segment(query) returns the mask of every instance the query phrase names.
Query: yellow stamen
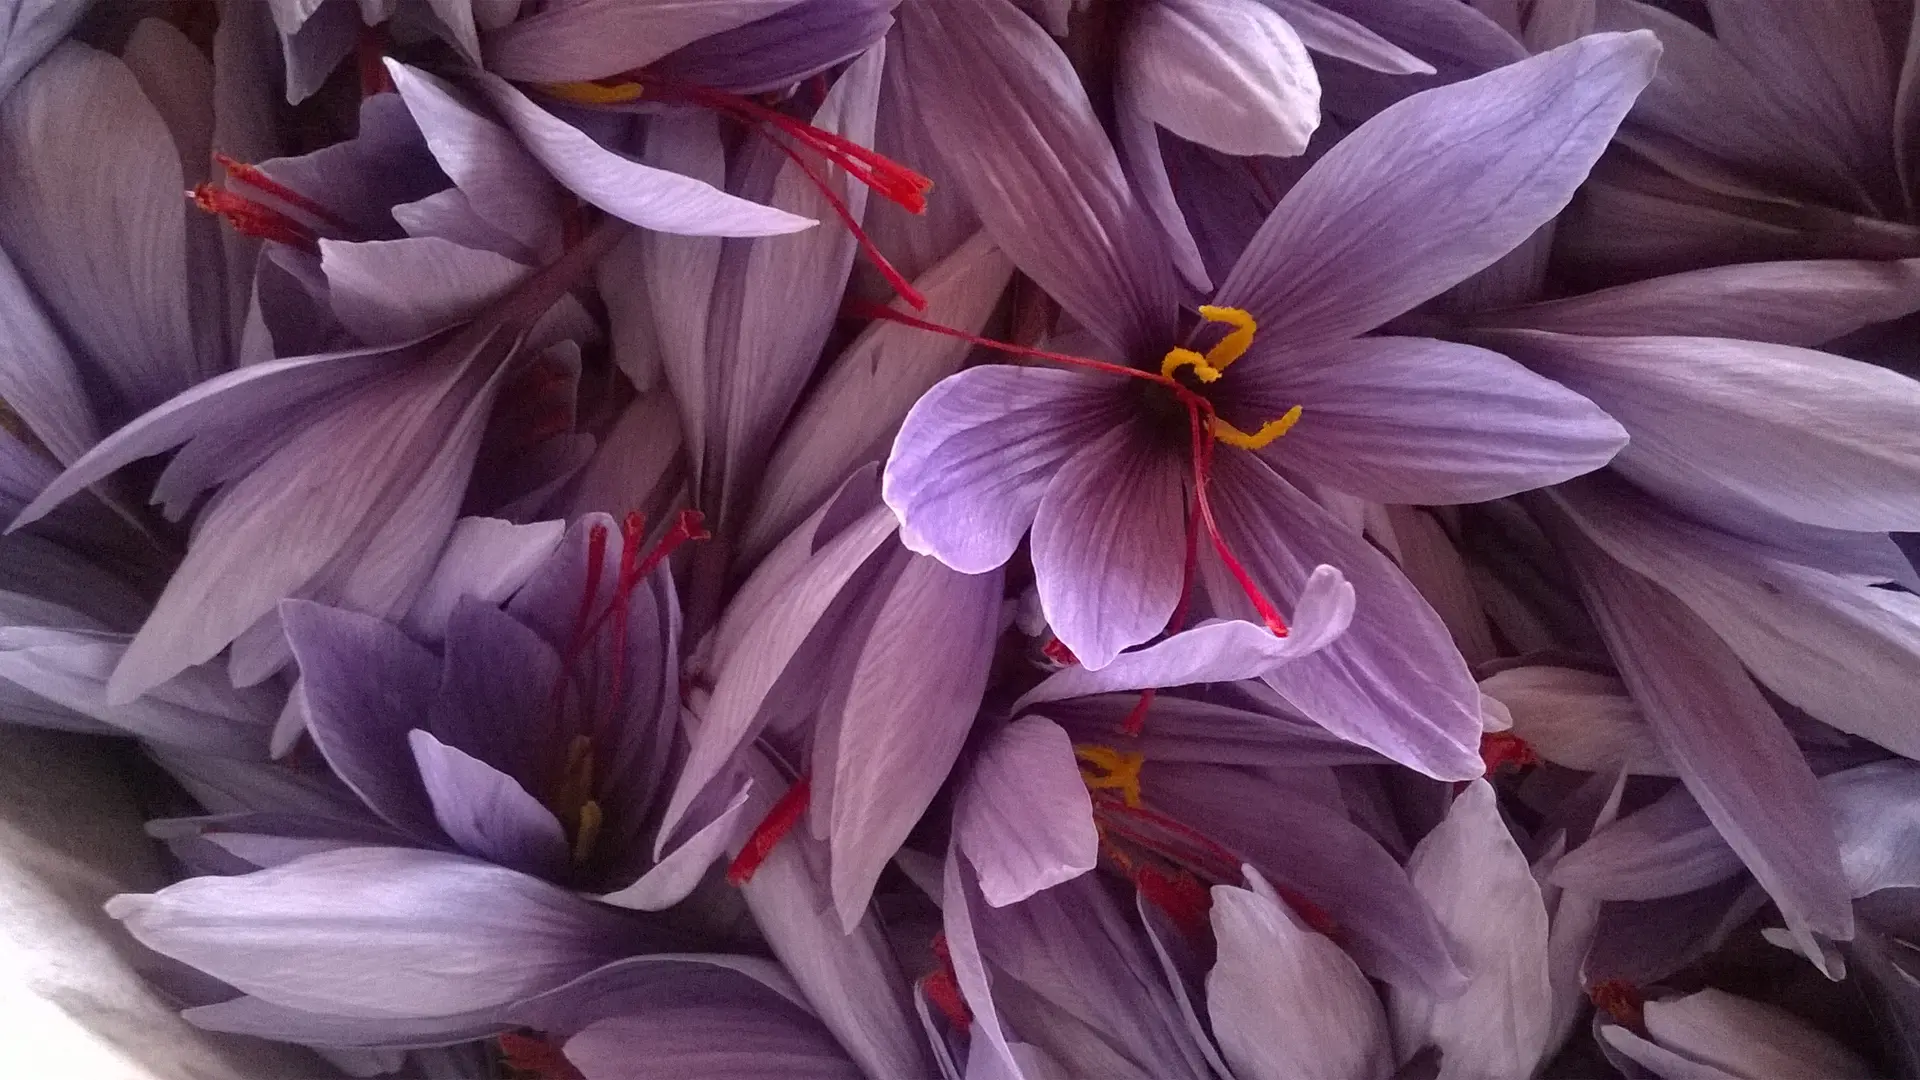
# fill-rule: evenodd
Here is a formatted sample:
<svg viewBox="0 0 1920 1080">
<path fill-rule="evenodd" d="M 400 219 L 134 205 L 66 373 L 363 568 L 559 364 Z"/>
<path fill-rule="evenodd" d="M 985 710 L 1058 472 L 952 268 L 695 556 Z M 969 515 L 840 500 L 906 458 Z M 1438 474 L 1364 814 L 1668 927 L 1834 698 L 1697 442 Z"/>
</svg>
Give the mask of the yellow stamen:
<svg viewBox="0 0 1920 1080">
<path fill-rule="evenodd" d="M 640 83 L 634 82 L 609 85 L 595 82 L 562 82 L 558 83 L 542 84 L 541 89 L 547 95 L 576 104 L 601 106 L 630 103 L 644 96 L 644 88 Z"/>
<path fill-rule="evenodd" d="M 1075 755 L 1083 764 L 1081 770 L 1085 785 L 1091 790 L 1112 790 L 1118 792 L 1128 807 L 1139 807 L 1141 798 L 1140 772 L 1144 764 L 1144 754 L 1140 752 L 1124 752 L 1099 744 L 1075 745 Z"/>
<path fill-rule="evenodd" d="M 580 806 L 578 813 L 578 822 L 575 834 L 572 855 L 575 865 L 584 864 L 592 857 L 603 822 L 603 814 L 596 800 L 588 800 Z"/>
<path fill-rule="evenodd" d="M 1259 450 L 1285 435 L 1302 416 L 1303 406 L 1295 405 L 1279 419 L 1267 422 L 1252 434 L 1241 431 L 1217 416 L 1213 419 L 1213 435 L 1219 441 L 1238 448 L 1249 450 Z"/>
<path fill-rule="evenodd" d="M 1257 330 L 1257 325 L 1251 314 L 1243 309 L 1203 305 L 1198 310 L 1200 315 L 1209 322 L 1223 323 L 1233 327 L 1232 331 L 1208 351 L 1205 360 L 1217 371 L 1222 371 L 1248 351 Z"/>
<path fill-rule="evenodd" d="M 1180 347 L 1175 347 L 1167 352 L 1163 360 L 1161 371 L 1163 377 L 1170 378 L 1181 368 L 1191 366 L 1201 382 L 1210 383 L 1220 378 L 1221 372 L 1195 351 Z"/>
</svg>

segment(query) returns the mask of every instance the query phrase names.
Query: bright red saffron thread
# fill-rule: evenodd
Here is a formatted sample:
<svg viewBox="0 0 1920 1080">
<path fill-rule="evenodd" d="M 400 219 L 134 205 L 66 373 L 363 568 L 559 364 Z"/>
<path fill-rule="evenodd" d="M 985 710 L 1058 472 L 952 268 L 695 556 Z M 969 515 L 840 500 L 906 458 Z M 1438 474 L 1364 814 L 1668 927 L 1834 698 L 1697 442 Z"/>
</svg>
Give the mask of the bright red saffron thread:
<svg viewBox="0 0 1920 1080">
<path fill-rule="evenodd" d="M 1169 873 L 1147 864 L 1140 864 L 1129 876 L 1141 894 L 1189 934 L 1197 935 L 1207 930 L 1212 901 L 1209 888 L 1185 870 L 1177 869 Z"/>
<path fill-rule="evenodd" d="M 1540 759 L 1536 751 L 1520 737 L 1508 732 L 1490 732 L 1483 734 L 1480 751 L 1487 773 L 1494 773 L 1505 767 L 1522 768 L 1540 764 Z"/>
<path fill-rule="evenodd" d="M 810 778 L 804 774 L 794 782 L 751 834 L 740 852 L 730 863 L 726 873 L 726 880 L 735 887 L 741 887 L 749 882 L 759 867 L 798 822 L 808 805 L 810 797 Z"/>
<path fill-rule="evenodd" d="M 938 965 L 933 972 L 922 978 L 920 986 L 930 1002 L 944 1015 L 952 1026 L 962 1034 L 969 1033 L 972 1022 L 972 1013 L 959 986 L 945 933 L 934 936 L 932 947 Z"/>
<path fill-rule="evenodd" d="M 1064 667 L 1077 665 L 1078 659 L 1068 646 L 1056 636 L 1051 638 L 1041 649 L 1042 655 L 1053 662 Z"/>
<path fill-rule="evenodd" d="M 1124 721 L 1120 729 L 1123 736 L 1136 737 L 1142 733 L 1147 714 L 1156 694 L 1155 688 L 1146 688 L 1141 693 L 1137 702 Z"/>
<path fill-rule="evenodd" d="M 352 231 L 352 225 L 322 204 L 275 180 L 254 165 L 238 161 L 223 153 L 216 153 L 212 157 L 231 180 L 257 189 L 342 231 Z"/>
<path fill-rule="evenodd" d="M 828 202 L 843 225 L 855 239 L 862 251 L 886 280 L 895 293 L 917 310 L 925 310 L 927 306 L 926 298 L 883 255 L 853 215 L 850 208 L 819 172 L 794 149 L 775 137 L 772 142 L 791 160 L 798 166 Z"/>
<path fill-rule="evenodd" d="M 208 183 L 202 183 L 186 193 L 187 197 L 201 210 L 223 217 L 232 228 L 244 235 L 294 247 L 315 255 L 319 254 L 319 239 L 313 230 L 281 211 Z"/>
</svg>

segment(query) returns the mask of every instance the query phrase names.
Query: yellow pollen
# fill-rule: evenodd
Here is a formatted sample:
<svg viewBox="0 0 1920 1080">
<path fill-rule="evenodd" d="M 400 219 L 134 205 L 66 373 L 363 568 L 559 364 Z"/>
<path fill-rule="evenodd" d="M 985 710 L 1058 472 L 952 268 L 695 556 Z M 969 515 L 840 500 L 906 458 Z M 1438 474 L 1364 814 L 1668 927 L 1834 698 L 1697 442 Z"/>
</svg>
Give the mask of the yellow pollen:
<svg viewBox="0 0 1920 1080">
<path fill-rule="evenodd" d="M 1249 312 L 1237 308 L 1202 305 L 1198 310 L 1203 319 L 1232 326 L 1232 331 L 1209 350 L 1205 358 L 1207 363 L 1217 371 L 1222 371 L 1246 353 L 1257 331 L 1257 324 Z"/>
<path fill-rule="evenodd" d="M 596 800 L 588 800 L 580 806 L 572 853 L 573 861 L 576 865 L 584 864 L 590 859 L 594 851 L 603 821 L 603 814 Z"/>
<path fill-rule="evenodd" d="M 1213 420 L 1213 435 L 1219 441 L 1238 448 L 1249 450 L 1259 450 L 1285 435 L 1301 417 L 1304 408 L 1295 404 L 1288 412 L 1278 419 L 1264 423 L 1256 432 L 1249 434 L 1238 429 L 1217 416 Z"/>
<path fill-rule="evenodd" d="M 1091 790 L 1110 790 L 1118 792 L 1128 807 L 1139 807 L 1141 798 L 1141 785 L 1140 772 L 1144 764 L 1144 754 L 1140 752 L 1122 752 L 1101 744 L 1075 745 L 1075 755 L 1082 763 L 1081 770 L 1084 784 Z"/>
<path fill-rule="evenodd" d="M 1191 366 L 1200 382 L 1209 383 L 1221 378 L 1221 372 L 1198 353 L 1192 350 L 1180 347 L 1176 347 L 1168 351 L 1163 360 L 1161 372 L 1164 377 L 1171 379 L 1180 368 Z"/>
<path fill-rule="evenodd" d="M 576 104 L 589 105 L 611 105 L 629 103 L 644 97 L 644 88 L 640 83 L 632 82 L 609 85 L 593 82 L 562 82 L 541 85 L 541 90 L 550 96 Z"/>
</svg>

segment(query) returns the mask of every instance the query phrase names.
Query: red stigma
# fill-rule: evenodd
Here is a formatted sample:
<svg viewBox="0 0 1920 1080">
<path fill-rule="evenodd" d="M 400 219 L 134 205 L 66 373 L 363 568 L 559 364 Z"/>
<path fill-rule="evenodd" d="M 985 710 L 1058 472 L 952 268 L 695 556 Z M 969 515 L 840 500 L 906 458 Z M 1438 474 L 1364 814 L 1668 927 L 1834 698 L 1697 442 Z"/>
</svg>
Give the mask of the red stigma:
<svg viewBox="0 0 1920 1080">
<path fill-rule="evenodd" d="M 1137 737 L 1142 733 L 1147 715 L 1156 694 L 1155 688 L 1148 688 L 1142 691 L 1138 700 L 1123 722 L 1120 729 L 1122 735 L 1129 737 Z"/>
<path fill-rule="evenodd" d="M 214 153 L 213 158 L 232 181 L 254 188 L 283 202 L 339 230 L 352 231 L 352 225 L 324 205 L 273 179 L 254 165 L 238 161 L 223 153 Z"/>
<path fill-rule="evenodd" d="M 1078 664 L 1078 659 L 1068 646 L 1056 636 L 1051 638 L 1041 649 L 1042 655 L 1051 661 L 1063 667 L 1070 667 Z"/>
<path fill-rule="evenodd" d="M 544 1038 L 509 1032 L 497 1036 L 503 1063 L 524 1080 L 585 1080 L 584 1076 L 564 1055 L 561 1049 Z"/>
<path fill-rule="evenodd" d="M 1140 864 L 1128 876 L 1143 897 L 1166 914 L 1189 935 L 1197 936 L 1207 931 L 1212 902 L 1210 889 L 1188 872 L 1177 868 L 1169 873 L 1148 864 Z"/>
<path fill-rule="evenodd" d="M 971 1032 L 972 1013 L 959 986 L 945 933 L 934 936 L 932 947 L 938 965 L 934 971 L 921 979 L 919 984 L 928 999 L 958 1032 L 965 1034 Z"/>
<path fill-rule="evenodd" d="M 201 183 L 187 193 L 188 198 L 201 210 L 220 216 L 236 231 L 246 236 L 287 245 L 315 255 L 319 254 L 319 239 L 313 230 L 281 211 L 208 183 Z"/>
<path fill-rule="evenodd" d="M 736 888 L 748 883 L 765 860 L 798 822 L 808 805 L 810 797 L 810 778 L 804 774 L 790 786 L 748 838 L 741 851 L 728 866 L 725 879 Z"/>
<path fill-rule="evenodd" d="M 1486 771 L 1491 774 L 1507 767 L 1517 769 L 1539 765 L 1541 760 L 1535 750 L 1524 740 L 1510 732 L 1487 732 L 1481 738 L 1480 752 Z"/>
<path fill-rule="evenodd" d="M 355 48 L 356 64 L 362 100 L 368 99 L 382 93 L 394 91 L 395 87 L 383 63 L 385 50 L 388 42 L 385 23 L 377 26 L 364 27 L 358 37 Z"/>
<path fill-rule="evenodd" d="M 1628 982 L 1618 979 L 1608 979 L 1595 984 L 1588 989 L 1588 996 L 1597 1009 L 1605 1013 L 1617 1023 L 1639 1033 L 1645 1033 L 1644 1010 L 1644 998 L 1638 989 Z"/>
<path fill-rule="evenodd" d="M 1328 912 L 1296 890 L 1283 885 L 1273 885 L 1275 892 L 1310 929 L 1339 943 L 1345 943 L 1345 933 Z"/>
</svg>

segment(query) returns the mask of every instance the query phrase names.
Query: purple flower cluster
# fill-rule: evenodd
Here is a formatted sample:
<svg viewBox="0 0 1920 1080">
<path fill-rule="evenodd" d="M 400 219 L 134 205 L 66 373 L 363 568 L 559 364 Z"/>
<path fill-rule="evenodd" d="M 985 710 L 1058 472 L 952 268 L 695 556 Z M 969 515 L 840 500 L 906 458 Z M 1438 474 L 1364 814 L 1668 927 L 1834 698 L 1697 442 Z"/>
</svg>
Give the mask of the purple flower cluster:
<svg viewBox="0 0 1920 1080">
<path fill-rule="evenodd" d="M 177 880 L 106 904 L 156 985 L 199 1029 L 302 1046 L 314 1074 L 517 1080 L 804 1077 L 810 1080 L 1446 1080 L 1920 1078 L 1920 57 L 1913 0 L 98 0 L 0 0 L 0 522 L 0 720 L 134 741 L 151 836 Z"/>
</svg>

